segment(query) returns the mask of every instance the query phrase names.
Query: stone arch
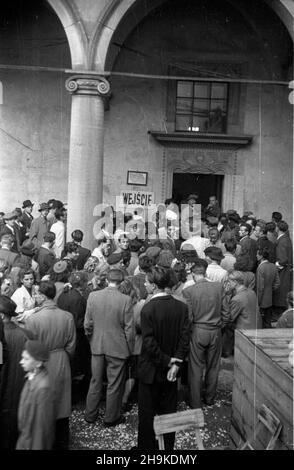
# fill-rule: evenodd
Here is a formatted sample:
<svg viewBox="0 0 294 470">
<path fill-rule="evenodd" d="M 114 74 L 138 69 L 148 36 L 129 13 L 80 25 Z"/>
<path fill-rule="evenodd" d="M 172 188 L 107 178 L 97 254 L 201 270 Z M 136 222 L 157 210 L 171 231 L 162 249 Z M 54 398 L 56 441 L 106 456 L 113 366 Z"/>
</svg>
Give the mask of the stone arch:
<svg viewBox="0 0 294 470">
<path fill-rule="evenodd" d="M 119 2 L 115 0 L 103 12 L 92 38 L 92 44 L 89 61 L 93 68 L 100 71 L 105 70 L 108 53 L 113 35 L 124 18 L 127 13 L 133 8 L 140 4 L 139 0 L 127 0 Z M 288 31 L 291 38 L 294 42 L 294 30 L 293 26 L 294 14 L 294 6 L 291 0 L 263 0 L 276 14 L 281 20 Z M 145 4 L 140 6 L 139 14 L 134 15 L 133 28 L 144 17 L 151 11 L 165 2 L 165 0 L 149 0 L 147 5 Z M 47 0 L 52 2 L 55 0 Z"/>
<path fill-rule="evenodd" d="M 85 70 L 89 69 L 88 57 L 87 53 L 88 43 L 87 37 L 83 23 L 80 19 L 78 12 L 75 9 L 74 2 L 67 0 L 47 0 L 47 1 L 54 11 L 62 24 L 69 43 L 71 58 L 72 68 L 78 70 Z"/>
</svg>

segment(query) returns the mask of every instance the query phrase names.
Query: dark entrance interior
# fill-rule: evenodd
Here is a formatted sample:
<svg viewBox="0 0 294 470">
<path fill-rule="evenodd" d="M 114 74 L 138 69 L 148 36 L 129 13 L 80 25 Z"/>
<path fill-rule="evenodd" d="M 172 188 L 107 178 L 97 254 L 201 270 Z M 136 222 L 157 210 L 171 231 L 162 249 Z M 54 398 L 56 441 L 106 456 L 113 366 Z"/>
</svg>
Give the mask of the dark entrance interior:
<svg viewBox="0 0 294 470">
<path fill-rule="evenodd" d="M 210 196 L 215 195 L 221 207 L 222 205 L 222 197 L 223 175 L 202 174 L 192 173 L 173 173 L 173 187 L 172 196 L 177 204 L 179 204 L 185 200 L 191 193 L 196 194 L 200 197 L 197 202 L 204 207 L 208 206 Z"/>
</svg>

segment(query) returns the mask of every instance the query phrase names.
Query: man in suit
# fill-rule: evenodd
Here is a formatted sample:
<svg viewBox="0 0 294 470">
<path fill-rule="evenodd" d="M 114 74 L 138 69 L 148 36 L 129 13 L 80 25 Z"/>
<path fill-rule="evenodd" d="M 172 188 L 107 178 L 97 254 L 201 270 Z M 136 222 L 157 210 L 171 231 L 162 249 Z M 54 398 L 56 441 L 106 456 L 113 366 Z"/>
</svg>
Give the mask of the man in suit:
<svg viewBox="0 0 294 470">
<path fill-rule="evenodd" d="M 20 208 L 15 208 L 15 211 L 14 211 L 17 215 L 17 217 L 15 221 L 14 227 L 17 233 L 17 238 L 18 236 L 20 247 L 21 247 L 23 243 L 26 238 L 26 229 L 22 222 L 21 221 L 22 216 L 22 212 Z"/>
<path fill-rule="evenodd" d="M 217 282 L 211 282 L 205 277 L 208 264 L 205 260 L 199 259 L 194 264 L 192 268 L 192 273 L 195 284 L 183 290 L 183 294 L 187 301 L 192 322 L 192 332 L 190 342 L 189 365 L 190 400 L 192 408 L 197 408 L 201 407 L 201 396 L 203 372 L 205 367 L 205 384 L 206 388 L 204 402 L 208 406 L 213 405 L 216 393 L 217 384 L 220 367 L 222 343 L 222 335 L 221 328 L 225 326 L 229 320 L 229 314 L 227 300 L 221 283 Z"/>
<path fill-rule="evenodd" d="M 76 261 L 75 260 L 77 270 L 83 270 L 85 264 L 88 259 L 91 255 L 91 251 L 90 250 L 86 248 L 81 246 L 83 239 L 83 233 L 82 231 L 77 229 L 73 231 L 71 235 L 72 239 L 78 246 L 78 255 L 79 255 Z"/>
<path fill-rule="evenodd" d="M 105 427 L 114 426 L 122 422 L 121 407 L 125 383 L 126 365 L 126 359 L 132 354 L 134 342 L 133 311 L 131 299 L 117 290 L 124 277 L 122 272 L 117 269 L 111 269 L 107 275 L 108 285 L 105 289 L 91 293 L 88 298 L 84 324 L 85 332 L 90 342 L 92 357 L 91 365 L 92 376 L 87 396 L 85 414 L 85 421 L 93 423 L 97 419 L 102 389 L 104 368 L 106 368 L 108 382 L 106 396 L 106 407 L 104 421 Z"/>
<path fill-rule="evenodd" d="M 49 231 L 49 227 L 50 225 L 48 219 L 47 221 L 47 216 L 49 212 L 49 207 L 47 203 L 41 203 L 39 208 L 40 216 L 32 221 L 30 229 L 29 240 L 32 241 L 37 248 L 40 248 L 43 241 L 44 235 Z"/>
<path fill-rule="evenodd" d="M 280 285 L 280 281 L 277 268 L 274 264 L 269 261 L 270 254 L 270 250 L 265 246 L 264 248 L 260 248 L 257 253 L 257 260 L 259 261 L 259 265 L 257 269 L 256 276 L 257 289 L 258 305 L 259 305 L 263 323 L 263 328 L 271 328 L 272 314 L 273 292 L 278 289 Z"/>
<path fill-rule="evenodd" d="M 138 397 L 138 415 L 139 419 L 138 432 L 138 449 L 143 450 L 153 450 L 158 449 L 153 429 L 153 421 L 155 414 L 163 414 L 176 412 L 177 406 L 177 384 L 176 377 L 180 366 L 186 357 L 189 349 L 189 326 L 188 309 L 184 302 L 177 300 L 163 290 L 170 285 L 170 271 L 159 267 L 154 267 L 146 276 L 146 289 L 152 297 L 148 303 L 144 305 L 141 313 L 142 347 L 138 365 L 139 388 Z M 175 433 L 164 435 L 165 450 L 173 450 Z"/>
<path fill-rule="evenodd" d="M 273 302 L 274 308 L 274 321 L 276 321 L 287 308 L 287 296 L 288 292 L 292 290 L 292 286 L 293 278 L 292 280 L 293 270 L 293 262 L 292 243 L 288 233 L 289 228 L 287 223 L 283 221 L 277 223 L 278 235 L 276 249 L 276 265 L 278 269 L 279 273 L 280 281 L 280 287 L 275 291 L 274 296 Z"/>
<path fill-rule="evenodd" d="M 17 253 L 11 251 L 13 240 L 11 235 L 9 234 L 5 234 L 1 236 L 0 245 L 0 259 L 1 259 L 5 260 L 9 267 L 9 271 L 13 267 L 17 266 L 18 262 L 20 259 L 20 255 Z"/>
<path fill-rule="evenodd" d="M 55 242 L 55 234 L 52 232 L 47 232 L 44 236 L 42 245 L 38 251 L 36 256 L 36 260 L 39 265 L 39 270 L 41 278 L 49 272 L 51 267 L 52 267 L 56 260 L 55 256 L 52 250 Z"/>
<path fill-rule="evenodd" d="M 254 329 L 261 328 L 262 322 L 258 306 L 257 297 L 254 291 L 244 286 L 244 278 L 242 272 L 238 271 L 232 271 L 229 275 L 229 281 L 230 288 L 233 293 L 230 303 L 230 320 L 234 325 L 236 329 Z"/>
<path fill-rule="evenodd" d="M 257 245 L 256 241 L 251 238 L 250 237 L 252 227 L 249 223 L 242 222 L 240 225 L 239 231 L 239 235 L 240 239 L 239 243 L 241 246 L 241 254 L 245 254 L 246 253 L 249 255 L 251 264 L 250 269 L 251 271 L 255 271 L 257 266 L 257 261 L 256 257 L 257 249 Z"/>
<path fill-rule="evenodd" d="M 20 219 L 20 222 L 24 225 L 26 232 L 26 237 L 28 238 L 31 225 L 31 224 L 33 220 L 32 212 L 34 204 L 29 200 L 25 200 L 23 203 L 22 209 L 23 209 L 22 215 Z"/>
<path fill-rule="evenodd" d="M 18 216 L 16 212 L 14 210 L 13 212 L 7 213 L 5 214 L 3 218 L 5 222 L 5 225 L 1 228 L 0 239 L 3 235 L 7 234 L 12 236 L 13 241 L 12 245 L 11 250 L 12 251 L 16 253 L 20 253 L 20 238 L 18 229 L 16 226 L 15 222 Z"/>
</svg>

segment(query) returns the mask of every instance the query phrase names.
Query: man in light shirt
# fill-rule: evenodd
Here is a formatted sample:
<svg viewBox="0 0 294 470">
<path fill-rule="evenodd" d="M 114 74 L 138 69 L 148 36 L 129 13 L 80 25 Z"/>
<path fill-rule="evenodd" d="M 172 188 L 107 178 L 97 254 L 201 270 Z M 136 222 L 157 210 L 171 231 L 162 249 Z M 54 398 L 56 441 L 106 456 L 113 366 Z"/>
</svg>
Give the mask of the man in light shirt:
<svg viewBox="0 0 294 470">
<path fill-rule="evenodd" d="M 55 244 L 53 248 L 56 258 L 61 258 L 62 252 L 64 248 L 65 244 L 65 230 L 66 210 L 64 209 L 57 209 L 55 213 L 56 222 L 51 226 L 51 230 L 50 231 L 54 233 L 56 238 L 55 239 Z"/>
<path fill-rule="evenodd" d="M 228 275 L 227 271 L 220 266 L 220 264 L 224 256 L 221 249 L 216 247 L 209 247 L 205 249 L 206 262 L 208 262 L 208 266 L 206 271 L 206 275 L 207 279 L 213 282 L 219 282 L 223 285 L 227 282 Z"/>
</svg>

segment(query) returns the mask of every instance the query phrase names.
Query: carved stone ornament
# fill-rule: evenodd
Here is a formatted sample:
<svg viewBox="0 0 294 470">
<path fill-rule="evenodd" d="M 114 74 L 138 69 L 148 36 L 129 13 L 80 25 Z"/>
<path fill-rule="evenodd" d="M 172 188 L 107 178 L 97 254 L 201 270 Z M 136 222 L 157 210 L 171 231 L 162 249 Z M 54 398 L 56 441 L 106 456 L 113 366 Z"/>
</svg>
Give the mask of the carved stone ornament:
<svg viewBox="0 0 294 470">
<path fill-rule="evenodd" d="M 99 76 L 77 75 L 71 77 L 66 80 L 65 86 L 68 91 L 72 94 L 94 95 L 103 97 L 108 98 L 110 94 L 110 85 L 108 81 L 103 77 Z"/>
</svg>

